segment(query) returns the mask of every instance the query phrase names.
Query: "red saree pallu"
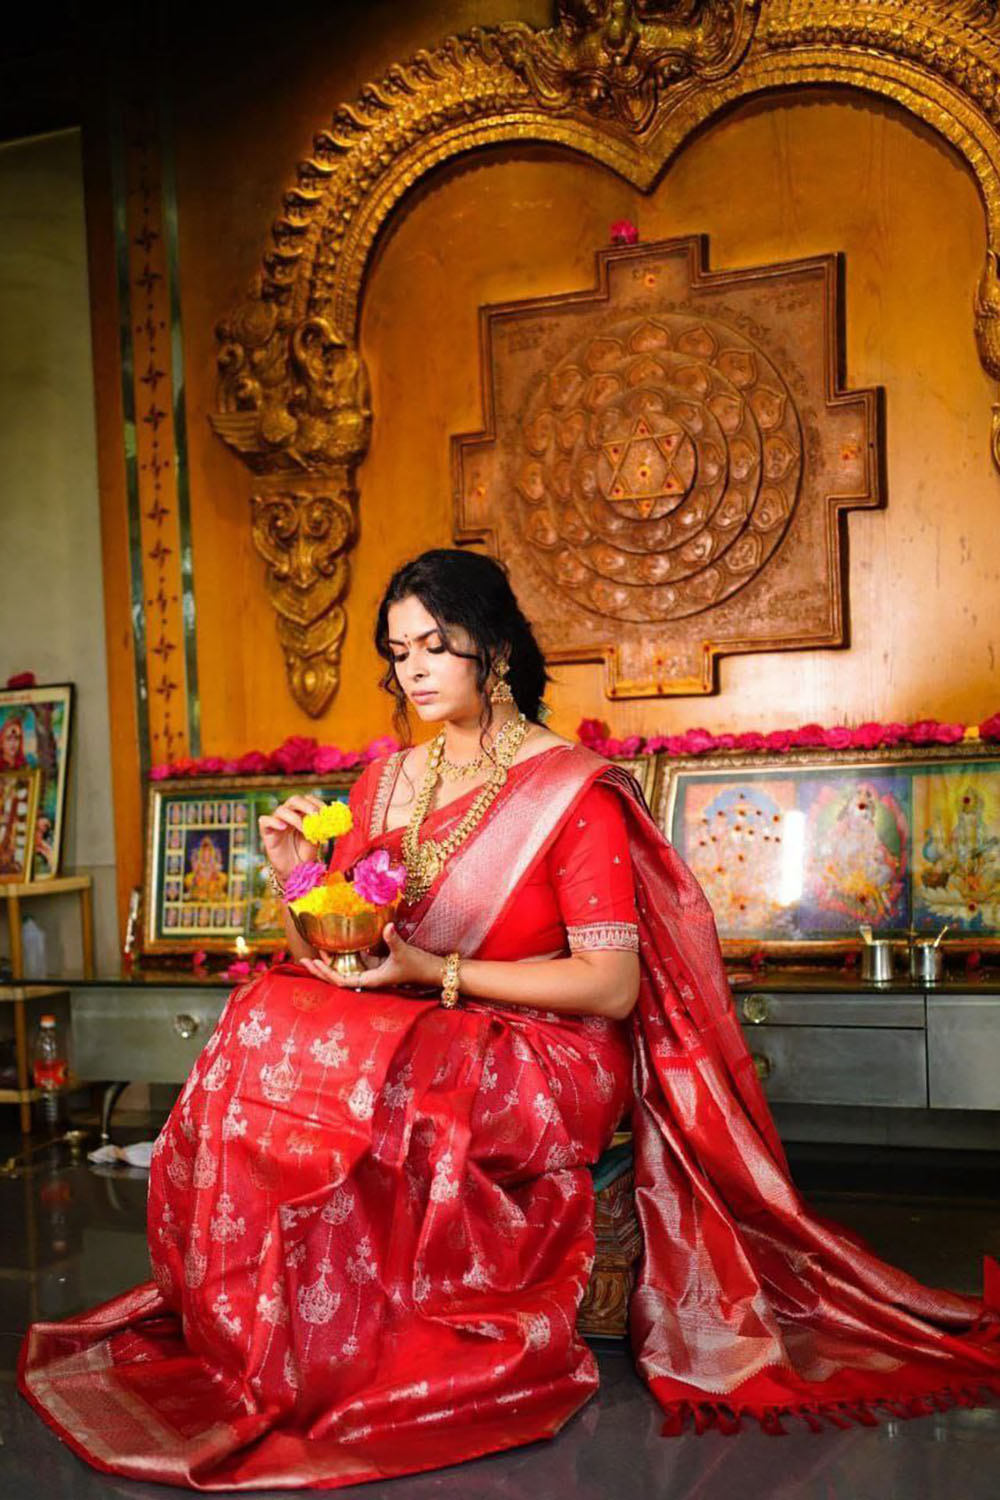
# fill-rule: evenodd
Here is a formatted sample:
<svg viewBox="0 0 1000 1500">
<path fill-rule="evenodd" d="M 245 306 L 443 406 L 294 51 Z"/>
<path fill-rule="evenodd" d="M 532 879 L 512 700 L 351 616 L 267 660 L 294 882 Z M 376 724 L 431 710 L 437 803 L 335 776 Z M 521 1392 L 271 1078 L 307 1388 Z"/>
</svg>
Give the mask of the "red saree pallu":
<svg viewBox="0 0 1000 1500">
<path fill-rule="evenodd" d="M 67 1443 L 99 1469 L 199 1489 L 328 1488 L 432 1468 L 552 1435 L 596 1390 L 596 1363 L 574 1327 L 594 1256 L 592 1164 L 634 1096 L 637 1205 L 646 1248 L 630 1315 L 637 1363 L 666 1412 L 665 1431 L 735 1429 L 745 1413 L 778 1432 L 784 1415 L 873 1422 L 877 1410 L 909 1415 L 1000 1389 L 1000 1336 L 995 1267 L 988 1263 L 989 1305 L 925 1288 L 807 1209 L 794 1187 L 730 999 L 711 913 L 697 883 L 650 819 L 634 779 L 581 747 L 554 747 L 516 766 L 488 814 L 417 906 L 400 914 L 400 933 L 431 952 L 526 960 L 590 948 L 640 946 L 640 1000 L 628 1023 L 469 1000 L 453 1011 L 412 992 L 337 990 L 290 964 L 234 992 L 157 1142 L 151 1172 L 148 1232 L 154 1280 L 80 1317 L 29 1329 L 18 1370 L 21 1390 Z M 397 850 L 401 832 L 383 829 L 399 756 L 369 768 L 351 793 L 356 827 L 336 848 L 344 868 L 375 843 Z M 442 837 L 465 810 L 464 798 L 427 818 L 424 833 Z"/>
</svg>

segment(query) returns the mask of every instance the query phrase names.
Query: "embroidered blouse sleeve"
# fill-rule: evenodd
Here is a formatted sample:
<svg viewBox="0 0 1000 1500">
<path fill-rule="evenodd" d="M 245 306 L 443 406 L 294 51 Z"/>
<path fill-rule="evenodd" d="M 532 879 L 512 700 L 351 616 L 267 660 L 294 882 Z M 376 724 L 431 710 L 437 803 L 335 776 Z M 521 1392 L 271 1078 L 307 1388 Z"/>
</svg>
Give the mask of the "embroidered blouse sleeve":
<svg viewBox="0 0 1000 1500">
<path fill-rule="evenodd" d="M 571 952 L 599 949 L 621 949 L 638 952 L 638 930 L 633 877 L 625 817 L 617 792 L 595 783 L 579 801 L 552 846 L 549 857 L 549 869 Z"/>
</svg>

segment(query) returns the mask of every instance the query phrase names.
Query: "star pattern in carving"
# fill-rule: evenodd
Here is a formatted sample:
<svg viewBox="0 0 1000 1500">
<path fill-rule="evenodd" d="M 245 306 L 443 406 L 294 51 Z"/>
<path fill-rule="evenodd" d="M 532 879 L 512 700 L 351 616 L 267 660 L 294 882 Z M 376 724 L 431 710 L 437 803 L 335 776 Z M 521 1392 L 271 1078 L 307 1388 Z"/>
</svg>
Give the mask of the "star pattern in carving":
<svg viewBox="0 0 1000 1500">
<path fill-rule="evenodd" d="M 645 417 L 639 416 L 634 422 L 631 434 L 624 440 L 605 442 L 601 446 L 611 472 L 606 491 L 609 500 L 635 508 L 641 519 L 648 519 L 658 499 L 679 498 L 686 494 L 690 485 L 690 476 L 686 477 L 679 471 L 678 460 L 682 452 L 683 434 L 678 428 L 656 433 Z"/>
</svg>

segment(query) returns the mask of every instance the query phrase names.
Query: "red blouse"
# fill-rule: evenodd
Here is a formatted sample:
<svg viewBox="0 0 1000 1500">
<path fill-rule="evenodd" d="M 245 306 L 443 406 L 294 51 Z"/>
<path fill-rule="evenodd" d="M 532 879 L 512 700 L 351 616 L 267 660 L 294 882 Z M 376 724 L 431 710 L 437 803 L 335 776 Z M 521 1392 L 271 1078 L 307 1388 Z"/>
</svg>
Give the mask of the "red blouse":
<svg viewBox="0 0 1000 1500">
<path fill-rule="evenodd" d="M 581 797 L 548 848 L 513 895 L 502 920 L 487 937 L 476 956 L 483 959 L 510 960 L 595 949 L 638 950 L 638 930 L 633 875 L 624 814 L 618 795 L 612 789 L 593 783 Z M 351 806 L 356 815 L 368 799 L 368 777 L 387 776 L 377 799 L 375 842 L 388 849 L 394 859 L 401 859 L 402 827 L 383 833 L 385 815 L 402 757 L 389 769 L 383 759 L 372 764 L 351 790 Z M 462 816 L 478 789 L 474 789 L 427 817 L 423 826 L 425 836 L 443 837 Z M 369 842 L 369 829 L 356 828 L 334 846 L 334 866 L 347 869 Z M 522 761 L 510 769 L 507 786 L 511 788 L 530 761 Z M 555 745 L 540 754 L 566 753 L 565 747 Z"/>
</svg>

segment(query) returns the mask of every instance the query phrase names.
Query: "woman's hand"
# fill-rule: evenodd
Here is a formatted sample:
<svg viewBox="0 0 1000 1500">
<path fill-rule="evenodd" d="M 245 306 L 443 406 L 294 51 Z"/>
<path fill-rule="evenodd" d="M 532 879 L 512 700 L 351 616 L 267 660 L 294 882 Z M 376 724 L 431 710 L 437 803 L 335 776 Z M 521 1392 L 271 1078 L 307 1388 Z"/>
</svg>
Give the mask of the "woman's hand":
<svg viewBox="0 0 1000 1500">
<path fill-rule="evenodd" d="M 316 859 L 317 847 L 305 839 L 301 832 L 304 816 L 323 810 L 324 803 L 317 797 L 306 794 L 291 796 L 271 814 L 259 816 L 258 823 L 261 840 L 267 858 L 280 880 L 284 880 L 299 863 Z"/>
<path fill-rule="evenodd" d="M 368 966 L 363 974 L 347 976 L 341 975 L 326 958 L 302 958 L 298 962 L 313 976 L 340 987 L 349 989 L 393 988 L 406 984 L 433 986 L 441 982 L 442 957 L 407 943 L 399 936 L 394 923 L 388 923 L 382 933 L 390 951 L 382 959 L 363 954 L 363 960 Z"/>
</svg>

